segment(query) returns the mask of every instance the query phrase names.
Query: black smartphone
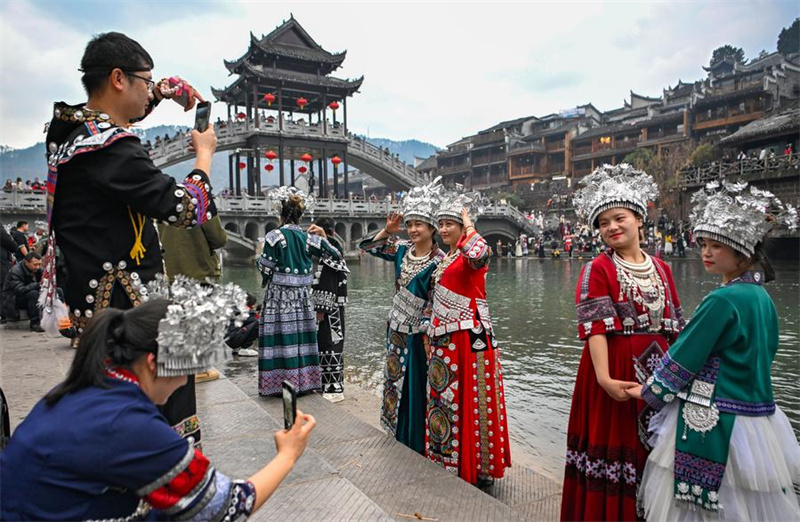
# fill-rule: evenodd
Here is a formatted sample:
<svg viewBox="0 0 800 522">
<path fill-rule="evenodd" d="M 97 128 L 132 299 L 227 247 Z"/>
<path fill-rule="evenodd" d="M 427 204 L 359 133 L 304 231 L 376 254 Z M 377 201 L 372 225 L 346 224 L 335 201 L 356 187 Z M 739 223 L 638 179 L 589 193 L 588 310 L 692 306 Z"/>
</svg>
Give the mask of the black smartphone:
<svg viewBox="0 0 800 522">
<path fill-rule="evenodd" d="M 211 103 L 207 101 L 203 102 L 199 102 L 197 105 L 196 110 L 195 126 L 193 127 L 200 132 L 205 132 L 209 125 L 211 108 Z"/>
<path fill-rule="evenodd" d="M 284 417 L 284 425 L 287 430 L 291 429 L 296 421 L 297 407 L 297 392 L 295 387 L 290 383 L 283 380 L 282 385 L 283 411 Z"/>
</svg>

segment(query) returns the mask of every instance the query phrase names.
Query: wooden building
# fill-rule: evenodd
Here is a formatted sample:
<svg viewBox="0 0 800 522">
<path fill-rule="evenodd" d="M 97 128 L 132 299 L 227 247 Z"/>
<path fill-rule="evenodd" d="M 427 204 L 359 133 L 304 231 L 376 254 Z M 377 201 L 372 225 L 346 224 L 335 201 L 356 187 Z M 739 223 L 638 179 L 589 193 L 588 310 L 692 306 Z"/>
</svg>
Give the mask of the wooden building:
<svg viewBox="0 0 800 522">
<path fill-rule="evenodd" d="M 223 62 L 229 73 L 238 77 L 224 89 L 211 89 L 217 100 L 228 104 L 228 123 L 245 124 L 253 133 L 248 139 L 247 148 L 239 150 L 230 156 L 229 171 L 231 188 L 237 195 L 242 192 L 241 171 L 246 170 L 246 187 L 249 194 L 261 193 L 261 165 L 267 152 L 275 153 L 278 168 L 280 184 L 295 184 L 297 175 L 307 176 L 309 189 L 318 186 L 320 197 L 326 197 L 330 185 L 334 196 L 345 193 L 338 186 L 338 164 L 343 162 L 344 186 L 348 186 L 347 135 L 347 99 L 356 93 L 362 84 L 363 77 L 354 80 L 337 78 L 330 75 L 343 64 L 347 52 L 332 53 L 321 47 L 303 28 L 296 19 L 292 17 L 267 35 L 257 39 L 251 32 L 248 49 L 239 59 Z M 341 120 L 337 121 L 337 109 L 341 109 Z"/>
</svg>

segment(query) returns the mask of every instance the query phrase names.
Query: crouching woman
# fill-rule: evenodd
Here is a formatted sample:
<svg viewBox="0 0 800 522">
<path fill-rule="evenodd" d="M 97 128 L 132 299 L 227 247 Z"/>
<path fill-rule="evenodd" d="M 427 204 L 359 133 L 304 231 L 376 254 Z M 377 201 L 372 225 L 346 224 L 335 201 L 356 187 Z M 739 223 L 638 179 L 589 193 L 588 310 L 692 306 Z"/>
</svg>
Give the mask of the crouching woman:
<svg viewBox="0 0 800 522">
<path fill-rule="evenodd" d="M 309 434 L 316 424 L 313 417 L 298 412 L 298 421 L 291 430 L 276 432 L 277 457 L 247 480 L 235 480 L 224 475 L 188 440 L 181 439 L 156 408 L 166 402 L 170 395 L 187 381 L 187 375 L 177 375 L 175 362 L 164 364 L 170 353 L 158 352 L 159 327 L 170 323 L 164 321 L 171 301 L 156 298 L 127 311 L 109 309 L 95 316 L 87 327 L 66 380 L 42 398 L 16 430 L 0 459 L 0 520 L 134 520 L 142 518 L 204 520 L 243 520 L 257 510 L 276 489 L 305 449 Z M 197 352 L 214 348 L 196 347 Z M 202 353 L 195 359 L 208 360 Z"/>
</svg>

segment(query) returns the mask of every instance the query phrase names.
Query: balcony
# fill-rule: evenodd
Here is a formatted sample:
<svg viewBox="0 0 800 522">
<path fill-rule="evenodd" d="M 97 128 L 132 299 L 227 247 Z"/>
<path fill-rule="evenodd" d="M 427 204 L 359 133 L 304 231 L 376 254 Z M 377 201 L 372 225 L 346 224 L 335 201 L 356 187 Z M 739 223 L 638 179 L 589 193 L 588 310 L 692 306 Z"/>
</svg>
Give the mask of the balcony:
<svg viewBox="0 0 800 522">
<path fill-rule="evenodd" d="M 566 141 L 563 139 L 552 141 L 546 141 L 545 148 L 547 152 L 562 151 L 565 149 L 565 142 Z"/>
</svg>

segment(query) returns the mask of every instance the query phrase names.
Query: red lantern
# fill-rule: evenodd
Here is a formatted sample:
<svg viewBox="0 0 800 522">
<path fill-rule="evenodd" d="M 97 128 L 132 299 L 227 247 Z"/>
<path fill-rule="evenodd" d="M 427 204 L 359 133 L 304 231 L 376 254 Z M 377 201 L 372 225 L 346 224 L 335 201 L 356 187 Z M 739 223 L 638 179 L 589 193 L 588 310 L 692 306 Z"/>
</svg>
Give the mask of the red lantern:
<svg viewBox="0 0 800 522">
<path fill-rule="evenodd" d="M 265 164 L 265 170 L 269 172 L 271 172 L 274 168 L 275 167 L 271 164 L 267 164 L 266 166 Z"/>
<path fill-rule="evenodd" d="M 237 115 L 238 118 L 240 119 L 244 119 L 246 118 L 246 114 L 243 112 L 239 112 Z"/>
<path fill-rule="evenodd" d="M 308 100 L 303 97 L 299 97 L 296 102 L 298 106 L 301 110 L 308 104 Z"/>
<path fill-rule="evenodd" d="M 311 161 L 312 160 L 312 156 L 310 154 L 306 153 L 300 157 L 300 160 L 305 162 L 307 163 Z"/>
<path fill-rule="evenodd" d="M 333 101 L 328 105 L 330 109 L 334 111 L 335 112 L 340 106 L 338 102 L 337 101 Z"/>
<path fill-rule="evenodd" d="M 263 100 L 267 102 L 268 107 L 271 107 L 271 105 L 276 99 L 276 98 L 273 94 L 269 93 L 268 93 L 264 95 Z"/>
<path fill-rule="evenodd" d="M 240 162 L 238 165 L 239 169 L 245 169 L 247 166 L 245 162 Z"/>
<path fill-rule="evenodd" d="M 298 169 L 298 170 L 301 174 L 307 172 L 308 169 L 304 166 L 300 166 Z"/>
<path fill-rule="evenodd" d="M 338 156 L 333 156 L 330 161 L 334 166 L 338 166 L 342 161 Z"/>
<path fill-rule="evenodd" d="M 277 154 L 274 151 L 270 150 L 265 153 L 265 157 L 269 160 L 271 161 L 277 158 Z"/>
</svg>

